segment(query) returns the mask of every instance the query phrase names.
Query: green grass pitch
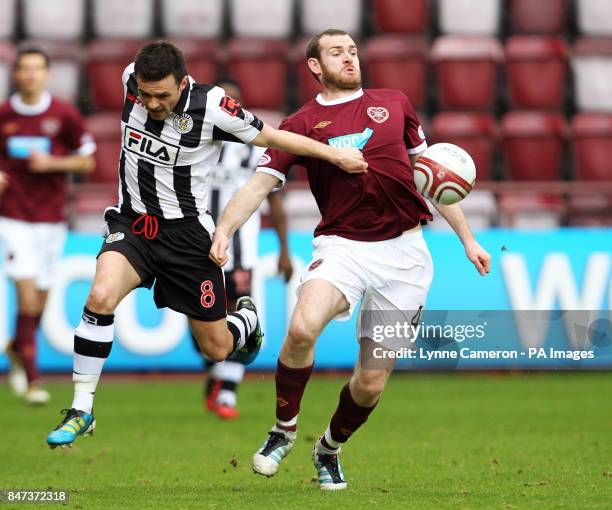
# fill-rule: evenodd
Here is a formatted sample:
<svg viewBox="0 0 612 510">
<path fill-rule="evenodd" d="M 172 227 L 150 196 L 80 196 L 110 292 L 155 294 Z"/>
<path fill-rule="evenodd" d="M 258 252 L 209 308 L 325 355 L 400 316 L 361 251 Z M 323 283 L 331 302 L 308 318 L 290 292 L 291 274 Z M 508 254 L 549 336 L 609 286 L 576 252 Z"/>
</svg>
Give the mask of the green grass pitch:
<svg viewBox="0 0 612 510">
<path fill-rule="evenodd" d="M 50 487 L 70 489 L 69 509 L 184 508 L 255 508 L 281 510 L 292 508 L 515 509 L 608 509 L 612 507 L 612 377 L 607 373 L 556 373 L 503 376 L 471 374 L 402 374 L 393 376 L 379 405 L 367 424 L 355 434 L 342 453 L 343 468 L 349 484 L 347 491 L 326 494 L 318 489 L 310 456 L 314 440 L 328 422 L 346 377 L 314 377 L 307 389 L 300 416 L 298 443 L 276 477 L 270 479 L 252 474 L 249 459 L 262 442 L 273 420 L 274 389 L 272 376 L 252 376 L 240 389 L 241 420 L 225 424 L 204 411 L 200 401 L 201 387 L 197 379 L 156 379 L 132 380 L 103 377 L 96 400 L 97 433 L 91 438 L 79 438 L 72 449 L 51 451 L 45 444 L 45 436 L 60 419 L 59 410 L 70 402 L 72 390 L 69 381 L 49 383 L 54 402 L 46 408 L 29 408 L 12 396 L 5 382 L 0 387 L 0 488 L 46 489 Z M 26 508 L 30 505 L 20 504 L 1 508 Z"/>
</svg>

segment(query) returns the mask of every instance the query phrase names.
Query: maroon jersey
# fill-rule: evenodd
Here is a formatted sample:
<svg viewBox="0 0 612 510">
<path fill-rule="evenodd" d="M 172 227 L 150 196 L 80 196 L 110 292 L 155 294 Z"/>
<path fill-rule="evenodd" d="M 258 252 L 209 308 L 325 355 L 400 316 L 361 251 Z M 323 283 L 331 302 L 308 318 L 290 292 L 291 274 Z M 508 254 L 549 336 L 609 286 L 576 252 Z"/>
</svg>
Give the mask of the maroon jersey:
<svg viewBox="0 0 612 510">
<path fill-rule="evenodd" d="M 409 155 L 423 151 L 427 146 L 423 132 L 410 101 L 402 92 L 385 89 L 367 89 L 334 101 L 324 101 L 320 95 L 282 123 L 280 128 L 297 133 L 336 147 L 356 147 L 361 149 L 368 166 L 368 174 L 349 174 L 323 160 L 296 156 L 277 150 L 267 150 L 260 161 L 258 171 L 269 173 L 283 180 L 293 164 L 303 165 L 307 170 L 309 184 L 322 216 L 314 235 L 335 235 L 359 241 L 378 241 L 397 237 L 404 231 L 414 227 L 424 220 L 432 219 L 427 206 L 415 186 Z"/>
<path fill-rule="evenodd" d="M 36 173 L 30 172 L 27 159 L 32 151 L 36 151 L 58 156 L 75 154 L 90 155 L 95 152 L 95 144 L 92 137 L 86 133 L 82 118 L 74 107 L 45 93 L 37 105 L 24 105 L 17 93 L 0 106 L 0 169 L 9 175 L 9 185 L 0 198 L 0 216 L 32 222 L 59 222 L 64 220 L 66 196 L 66 174 L 62 172 L 52 173 Z"/>
</svg>

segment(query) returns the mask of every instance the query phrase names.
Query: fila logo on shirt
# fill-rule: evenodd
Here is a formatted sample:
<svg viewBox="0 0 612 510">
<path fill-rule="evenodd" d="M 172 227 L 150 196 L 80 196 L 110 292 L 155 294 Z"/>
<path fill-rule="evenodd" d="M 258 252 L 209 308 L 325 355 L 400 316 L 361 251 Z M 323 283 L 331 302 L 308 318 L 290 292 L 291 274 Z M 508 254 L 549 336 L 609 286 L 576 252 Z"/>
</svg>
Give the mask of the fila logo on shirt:
<svg viewBox="0 0 612 510">
<path fill-rule="evenodd" d="M 172 166 L 176 164 L 180 150 L 178 146 L 166 143 L 151 134 L 140 131 L 126 125 L 123 143 L 126 150 L 157 164 Z"/>
</svg>

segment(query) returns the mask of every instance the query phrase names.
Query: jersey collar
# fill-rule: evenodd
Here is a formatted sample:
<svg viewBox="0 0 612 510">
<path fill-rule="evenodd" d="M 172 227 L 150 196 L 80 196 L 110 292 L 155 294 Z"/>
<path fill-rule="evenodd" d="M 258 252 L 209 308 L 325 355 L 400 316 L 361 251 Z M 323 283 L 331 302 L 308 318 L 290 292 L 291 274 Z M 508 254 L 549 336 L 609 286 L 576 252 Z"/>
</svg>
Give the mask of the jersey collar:
<svg viewBox="0 0 612 510">
<path fill-rule="evenodd" d="M 44 91 L 38 103 L 34 104 L 25 104 L 18 93 L 13 94 L 10 98 L 10 105 L 16 113 L 26 116 L 34 116 L 42 114 L 48 110 L 52 101 L 52 96 L 48 91 Z"/>
<path fill-rule="evenodd" d="M 363 96 L 363 89 L 360 88 L 353 94 L 336 99 L 332 100 L 325 100 L 322 96 L 322 94 L 318 94 L 316 97 L 316 101 L 321 105 L 325 106 L 329 106 L 341 104 L 351 101 Z"/>
</svg>

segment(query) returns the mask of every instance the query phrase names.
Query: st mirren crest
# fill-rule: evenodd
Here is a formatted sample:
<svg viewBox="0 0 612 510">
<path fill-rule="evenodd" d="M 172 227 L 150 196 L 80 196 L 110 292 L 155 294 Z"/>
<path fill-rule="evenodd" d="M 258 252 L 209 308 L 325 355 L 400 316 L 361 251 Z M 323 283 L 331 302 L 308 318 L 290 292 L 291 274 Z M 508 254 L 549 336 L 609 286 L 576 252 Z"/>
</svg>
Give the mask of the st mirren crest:
<svg viewBox="0 0 612 510">
<path fill-rule="evenodd" d="M 193 119 L 189 114 L 183 113 L 174 117 L 173 122 L 173 126 L 176 131 L 181 134 L 189 133 L 192 129 L 194 124 Z"/>
<path fill-rule="evenodd" d="M 389 112 L 386 108 L 382 107 L 368 107 L 367 112 L 368 116 L 373 120 L 378 123 L 382 123 L 389 119 Z"/>
</svg>

